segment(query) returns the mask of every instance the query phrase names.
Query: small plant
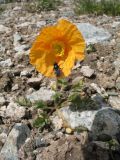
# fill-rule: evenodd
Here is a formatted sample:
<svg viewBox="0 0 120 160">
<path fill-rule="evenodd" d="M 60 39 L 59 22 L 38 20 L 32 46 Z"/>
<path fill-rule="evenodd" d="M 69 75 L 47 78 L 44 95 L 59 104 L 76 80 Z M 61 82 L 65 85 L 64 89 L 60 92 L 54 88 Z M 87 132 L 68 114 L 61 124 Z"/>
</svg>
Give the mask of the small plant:
<svg viewBox="0 0 120 160">
<path fill-rule="evenodd" d="M 25 97 L 20 97 L 15 100 L 20 106 L 30 107 L 32 104 L 30 100 L 29 100 Z"/>
<path fill-rule="evenodd" d="M 83 90 L 84 84 L 82 80 L 81 81 L 77 83 L 72 86 L 72 92 L 82 92 Z"/>
<path fill-rule="evenodd" d="M 47 114 L 44 113 L 40 115 L 34 120 L 33 125 L 35 127 L 40 129 L 41 132 L 44 128 L 50 128 L 50 125 L 51 123 Z"/>
<path fill-rule="evenodd" d="M 37 109 L 43 109 L 47 108 L 47 104 L 43 101 L 37 101 L 35 105 Z"/>
<path fill-rule="evenodd" d="M 98 104 L 95 103 L 91 98 L 87 96 L 83 97 L 80 96 L 80 93 L 72 93 L 74 94 L 70 95 L 68 99 L 70 100 L 68 101 L 72 104 L 70 104 L 71 110 L 75 111 L 79 110 L 77 111 L 88 110 L 94 110 L 98 109 Z"/>
<path fill-rule="evenodd" d="M 1 5 L 0 6 L 0 15 L 5 9 L 5 7 Z"/>
<path fill-rule="evenodd" d="M 59 88 L 60 86 L 61 90 L 65 90 L 71 87 L 68 85 L 68 81 L 65 79 L 58 79 L 58 86 Z"/>
<path fill-rule="evenodd" d="M 92 52 L 96 52 L 96 49 L 94 45 L 91 44 L 87 46 L 89 47 L 86 48 L 86 50 L 88 54 Z"/>
<path fill-rule="evenodd" d="M 85 13 L 91 14 L 95 14 L 99 15 L 104 14 L 116 16 L 116 15 L 120 15 L 120 0 L 102 0 L 98 1 L 94 0 L 73 0 L 73 2 L 75 6 L 75 12 L 78 14 L 87 14 Z"/>
<path fill-rule="evenodd" d="M 61 100 L 62 96 L 63 95 L 59 92 L 56 92 L 55 95 L 54 94 L 52 98 L 55 104 L 59 104 Z"/>
<path fill-rule="evenodd" d="M 78 133 L 80 133 L 84 131 L 88 131 L 88 129 L 86 127 L 80 126 L 76 128 L 75 127 L 75 131 Z"/>
<path fill-rule="evenodd" d="M 38 2 L 38 6 L 37 7 L 41 10 L 46 11 L 55 10 L 60 3 L 60 0 L 37 0 Z"/>
</svg>

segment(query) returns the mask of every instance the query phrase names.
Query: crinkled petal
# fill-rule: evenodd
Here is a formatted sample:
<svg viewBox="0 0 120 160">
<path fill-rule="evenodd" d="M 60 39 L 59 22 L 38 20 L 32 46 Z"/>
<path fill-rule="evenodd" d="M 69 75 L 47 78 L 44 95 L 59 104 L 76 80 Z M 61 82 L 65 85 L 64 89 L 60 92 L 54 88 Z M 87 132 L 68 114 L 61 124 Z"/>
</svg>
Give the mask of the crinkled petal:
<svg viewBox="0 0 120 160">
<path fill-rule="evenodd" d="M 63 63 L 63 61 L 61 62 L 60 67 L 65 77 L 66 77 L 70 74 L 72 69 L 74 65 L 75 60 L 75 56 L 73 52 L 72 53 L 71 51 L 67 57 Z"/>
<path fill-rule="evenodd" d="M 85 41 L 81 33 L 76 26 L 77 25 L 75 25 L 68 21 L 64 19 L 62 19 L 58 21 L 57 27 L 60 31 L 60 33 L 61 31 L 64 38 L 64 40 L 65 38 L 68 44 L 68 46 L 72 46 L 71 47 L 74 52 L 76 59 L 81 60 L 83 60 L 85 56 L 84 51 L 85 53 Z"/>
<path fill-rule="evenodd" d="M 35 65 L 36 70 L 44 75 L 48 77 L 54 77 L 53 65 L 55 60 L 54 55 L 46 52 L 44 51 L 37 50 L 35 51 L 30 53 L 30 62 L 34 67 Z"/>
</svg>

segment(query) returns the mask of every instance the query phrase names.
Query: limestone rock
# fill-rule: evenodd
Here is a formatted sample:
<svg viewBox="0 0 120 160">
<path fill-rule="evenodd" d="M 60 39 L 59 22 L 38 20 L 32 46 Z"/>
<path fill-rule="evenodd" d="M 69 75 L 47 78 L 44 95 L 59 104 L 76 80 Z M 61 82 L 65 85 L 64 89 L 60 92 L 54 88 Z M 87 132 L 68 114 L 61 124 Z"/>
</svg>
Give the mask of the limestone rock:
<svg viewBox="0 0 120 160">
<path fill-rule="evenodd" d="M 99 28 L 89 23 L 77 23 L 77 26 L 79 30 L 80 30 L 84 37 L 87 43 L 88 44 L 92 44 L 100 42 L 100 43 L 106 41 L 110 39 L 111 35 L 107 30 L 106 32 L 103 28 Z"/>
<path fill-rule="evenodd" d="M 40 101 L 38 100 L 48 101 L 52 100 L 52 97 L 55 93 L 55 91 L 49 90 L 43 87 L 41 88 L 37 91 L 36 91 L 31 94 L 26 96 L 28 100 L 29 99 L 31 102 Z"/>
<path fill-rule="evenodd" d="M 95 71 L 88 66 L 82 66 L 81 70 L 81 74 L 82 72 L 84 76 L 90 78 L 92 75 L 93 77 L 94 72 Z"/>
<path fill-rule="evenodd" d="M 6 117 L 9 117 L 17 119 L 21 118 L 25 116 L 25 107 L 22 107 L 13 102 L 12 102 L 7 106 L 6 113 Z"/>
</svg>

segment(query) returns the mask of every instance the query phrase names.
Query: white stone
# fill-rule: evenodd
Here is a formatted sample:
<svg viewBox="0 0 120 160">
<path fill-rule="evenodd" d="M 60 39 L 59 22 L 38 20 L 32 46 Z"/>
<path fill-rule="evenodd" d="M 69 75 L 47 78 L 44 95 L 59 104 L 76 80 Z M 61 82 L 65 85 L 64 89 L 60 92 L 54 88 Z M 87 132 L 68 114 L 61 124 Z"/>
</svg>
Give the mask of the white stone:
<svg viewBox="0 0 120 160">
<path fill-rule="evenodd" d="M 110 96 L 109 98 L 109 102 L 113 108 L 118 109 L 120 110 L 120 95 L 119 97 L 117 96 Z"/>
<path fill-rule="evenodd" d="M 80 70 L 82 74 L 86 77 L 90 78 L 94 73 L 95 71 L 88 66 L 82 66 L 81 70 Z"/>
<path fill-rule="evenodd" d="M 68 127 L 69 126 L 73 129 L 77 128 L 75 127 L 83 126 L 89 129 L 90 130 L 91 130 L 92 124 L 95 117 L 95 113 L 96 115 L 97 111 L 88 111 L 78 112 L 74 112 L 69 109 L 69 107 L 63 107 L 65 108 L 61 108 L 60 111 L 62 115 L 63 118 L 64 116 L 64 120 L 68 123 Z"/>
<path fill-rule="evenodd" d="M 29 99 L 31 102 L 40 101 L 38 100 L 48 101 L 52 100 L 52 97 L 55 93 L 55 91 L 49 90 L 45 88 L 41 87 L 43 88 L 41 88 L 37 91 L 36 91 L 31 94 L 26 96 L 28 100 Z"/>
<path fill-rule="evenodd" d="M 0 61 L 0 66 L 5 67 L 11 67 L 13 64 L 10 58 L 4 61 Z"/>
<path fill-rule="evenodd" d="M 105 90 L 104 88 L 100 87 L 96 84 L 95 83 L 91 83 L 90 86 L 98 93 L 103 97 L 108 97 L 108 95 Z"/>
<path fill-rule="evenodd" d="M 10 32 L 10 28 L 7 27 L 3 25 L 0 25 L 0 33 L 6 33 Z"/>
<path fill-rule="evenodd" d="M 21 118 L 25 116 L 25 107 L 20 106 L 17 104 L 13 102 L 12 102 L 7 106 L 6 113 L 6 117 L 9 117 L 17 119 Z"/>
<path fill-rule="evenodd" d="M 100 42 L 100 43 L 106 41 L 110 39 L 111 35 L 107 30 L 106 32 L 103 28 L 99 28 L 89 23 L 78 23 L 76 24 L 78 29 L 80 30 L 83 35 L 83 37 L 84 37 L 87 44 L 92 44 Z"/>
</svg>

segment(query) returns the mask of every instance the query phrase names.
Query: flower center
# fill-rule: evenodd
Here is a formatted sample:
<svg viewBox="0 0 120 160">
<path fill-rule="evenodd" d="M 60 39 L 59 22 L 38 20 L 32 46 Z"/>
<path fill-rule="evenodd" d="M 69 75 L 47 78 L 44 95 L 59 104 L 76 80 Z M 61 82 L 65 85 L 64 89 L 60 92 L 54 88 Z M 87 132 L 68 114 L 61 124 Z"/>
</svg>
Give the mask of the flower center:
<svg viewBox="0 0 120 160">
<path fill-rule="evenodd" d="M 57 53 L 57 56 L 63 56 L 64 54 L 64 48 L 63 44 L 59 43 L 54 43 L 53 46 L 53 50 L 56 55 Z"/>
</svg>

